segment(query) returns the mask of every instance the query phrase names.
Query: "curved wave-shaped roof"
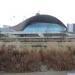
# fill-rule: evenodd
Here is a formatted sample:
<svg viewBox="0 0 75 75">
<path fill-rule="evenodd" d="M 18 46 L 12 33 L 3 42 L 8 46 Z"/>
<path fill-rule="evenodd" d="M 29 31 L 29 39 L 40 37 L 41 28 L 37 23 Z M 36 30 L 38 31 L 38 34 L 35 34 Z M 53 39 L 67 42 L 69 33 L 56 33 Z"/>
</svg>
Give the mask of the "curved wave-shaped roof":
<svg viewBox="0 0 75 75">
<path fill-rule="evenodd" d="M 14 30 L 21 31 L 24 29 L 26 28 L 24 27 L 26 27 L 32 23 L 37 22 L 41 22 L 50 23 L 54 23 L 64 26 L 66 29 L 66 27 L 60 20 L 55 17 L 48 15 L 35 15 L 37 16 L 33 16 L 24 21 L 17 25 L 12 27 Z"/>
</svg>

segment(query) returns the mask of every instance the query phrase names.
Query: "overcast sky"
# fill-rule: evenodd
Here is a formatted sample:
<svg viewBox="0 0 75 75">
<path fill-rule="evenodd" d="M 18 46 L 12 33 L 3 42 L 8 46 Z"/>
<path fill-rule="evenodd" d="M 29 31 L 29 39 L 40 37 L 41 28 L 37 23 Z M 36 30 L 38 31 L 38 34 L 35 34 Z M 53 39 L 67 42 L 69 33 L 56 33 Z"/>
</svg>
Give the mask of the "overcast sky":
<svg viewBox="0 0 75 75">
<path fill-rule="evenodd" d="M 46 14 L 54 16 L 61 20 L 64 24 L 71 23 L 75 23 L 75 0 L 0 0 L 0 27 L 2 27 L 4 25 L 8 25 L 12 26 L 17 24 L 21 22 L 23 20 L 30 17 L 35 15 L 39 10 L 41 14 Z"/>
</svg>

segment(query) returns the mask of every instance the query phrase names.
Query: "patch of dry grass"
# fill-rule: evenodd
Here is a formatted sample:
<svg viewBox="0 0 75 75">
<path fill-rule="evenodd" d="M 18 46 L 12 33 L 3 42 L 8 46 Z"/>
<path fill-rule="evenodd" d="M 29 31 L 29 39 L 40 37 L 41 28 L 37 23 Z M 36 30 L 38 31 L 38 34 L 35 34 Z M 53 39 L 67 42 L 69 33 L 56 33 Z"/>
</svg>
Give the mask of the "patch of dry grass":
<svg viewBox="0 0 75 75">
<path fill-rule="evenodd" d="M 50 42 L 44 43 L 48 46 L 46 48 L 42 47 L 34 47 L 34 48 L 30 46 L 26 47 L 27 46 L 25 42 L 21 43 L 22 42 L 0 42 L 0 71 L 13 72 L 29 72 L 42 71 L 41 65 L 42 66 L 46 66 L 47 71 L 48 70 L 52 70 L 50 69 L 59 71 L 68 70 L 75 70 L 75 42 Z M 36 44 L 35 42 L 34 45 Z M 41 44 L 43 44 L 42 42 Z"/>
</svg>

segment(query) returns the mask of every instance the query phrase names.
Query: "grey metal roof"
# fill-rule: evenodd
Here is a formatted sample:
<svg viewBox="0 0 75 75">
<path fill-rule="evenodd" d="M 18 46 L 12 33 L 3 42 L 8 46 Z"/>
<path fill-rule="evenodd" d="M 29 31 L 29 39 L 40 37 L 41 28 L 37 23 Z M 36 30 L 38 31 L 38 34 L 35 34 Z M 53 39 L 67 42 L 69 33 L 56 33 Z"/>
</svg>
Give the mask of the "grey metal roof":
<svg viewBox="0 0 75 75">
<path fill-rule="evenodd" d="M 65 27 L 66 29 L 66 26 L 59 20 L 55 17 L 48 15 L 37 15 L 33 16 L 25 20 L 17 25 L 12 27 L 12 29 L 16 30 L 17 31 L 22 31 L 24 28 L 32 23 L 36 22 L 40 22 L 51 23 L 56 23 L 61 25 Z"/>
</svg>

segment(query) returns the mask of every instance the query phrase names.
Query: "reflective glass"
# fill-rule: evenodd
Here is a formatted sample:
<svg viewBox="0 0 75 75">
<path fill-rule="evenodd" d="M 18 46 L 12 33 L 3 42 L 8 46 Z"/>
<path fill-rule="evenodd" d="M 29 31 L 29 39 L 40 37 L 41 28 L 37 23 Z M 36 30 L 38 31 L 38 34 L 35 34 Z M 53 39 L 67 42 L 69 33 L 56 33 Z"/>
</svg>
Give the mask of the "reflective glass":
<svg viewBox="0 0 75 75">
<path fill-rule="evenodd" d="M 27 26 L 24 30 L 26 32 L 60 32 L 65 31 L 65 27 L 61 25 L 57 24 L 49 23 L 41 23 L 35 22 L 37 23 L 33 23 Z"/>
</svg>

